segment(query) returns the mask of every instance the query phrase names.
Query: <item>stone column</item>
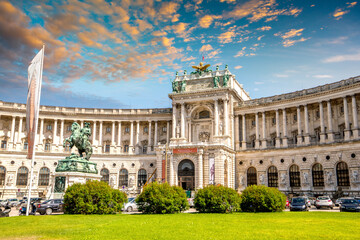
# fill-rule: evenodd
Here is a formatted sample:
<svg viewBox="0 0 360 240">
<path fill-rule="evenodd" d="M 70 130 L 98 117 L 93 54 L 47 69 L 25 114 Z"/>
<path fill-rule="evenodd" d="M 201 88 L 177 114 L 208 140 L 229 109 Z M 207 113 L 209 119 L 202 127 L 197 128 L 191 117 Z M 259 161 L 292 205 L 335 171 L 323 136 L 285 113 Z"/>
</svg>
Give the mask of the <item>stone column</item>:
<svg viewBox="0 0 360 240">
<path fill-rule="evenodd" d="M 242 139 L 242 150 L 246 150 L 247 147 L 246 144 L 247 146 L 246 141 L 246 118 L 244 113 L 242 116 L 242 136 L 243 134 Z"/>
<path fill-rule="evenodd" d="M 353 135 L 354 139 L 358 139 L 359 137 L 359 132 L 358 119 L 357 108 L 356 99 L 355 95 L 352 95 L 352 107 L 353 123 Z"/>
<path fill-rule="evenodd" d="M 169 183 L 170 185 L 174 185 L 173 180 L 175 178 L 174 173 L 174 167 L 173 160 L 174 162 L 173 154 L 170 155 L 169 168 Z M 167 171 L 166 169 L 165 171 Z"/>
<path fill-rule="evenodd" d="M 44 137 L 43 132 L 44 124 L 44 120 L 42 117 L 40 124 L 40 130 L 38 138 L 38 143 L 36 143 L 42 145 L 43 143 L 43 135 Z"/>
<path fill-rule="evenodd" d="M 224 107 L 224 119 L 223 117 L 224 125 L 224 134 L 225 136 L 229 136 L 229 125 L 228 116 L 229 118 L 228 109 L 228 99 L 223 99 Z"/>
<path fill-rule="evenodd" d="M 122 141 L 121 143 L 122 139 L 122 122 L 120 121 L 118 121 L 118 135 L 117 144 L 118 148 L 117 152 L 120 153 L 122 152 Z"/>
<path fill-rule="evenodd" d="M 176 120 L 176 104 L 171 105 L 173 106 L 172 121 L 172 138 L 176 138 L 177 137 L 176 134 L 177 118 Z"/>
<path fill-rule="evenodd" d="M 80 127 L 83 128 L 84 126 L 84 121 L 82 119 L 80 122 Z"/>
<path fill-rule="evenodd" d="M 256 134 L 255 139 L 255 147 L 257 150 L 260 146 L 259 133 L 259 114 L 257 113 L 255 113 L 255 136 Z"/>
<path fill-rule="evenodd" d="M 214 126 L 215 124 L 214 129 L 214 136 L 218 136 L 219 134 L 219 120 L 218 105 L 218 99 L 215 99 L 214 102 Z"/>
<path fill-rule="evenodd" d="M 239 116 L 237 115 L 235 115 L 235 125 L 234 123 L 235 129 L 235 150 L 239 150 L 240 146 L 239 135 Z"/>
<path fill-rule="evenodd" d="M 170 135 L 169 137 L 170 133 L 169 129 L 170 127 L 170 123 L 171 122 L 167 121 L 167 126 L 166 131 L 167 129 L 166 136 L 166 141 L 168 145 L 169 143 Z"/>
<path fill-rule="evenodd" d="M 63 141 L 64 125 L 64 119 L 61 119 L 60 128 L 60 134 L 59 145 L 61 151 L 63 148 Z"/>
<path fill-rule="evenodd" d="M 283 142 L 282 143 L 283 147 L 287 147 L 288 146 L 287 131 L 286 115 L 286 109 L 284 109 L 286 108 L 282 109 L 283 119 L 283 140 L 282 138 Z"/>
<path fill-rule="evenodd" d="M 95 143 L 96 139 L 96 121 L 94 121 L 93 126 L 93 131 L 92 135 L 93 133 L 92 140 L 92 144 L 93 146 L 97 144 Z"/>
<path fill-rule="evenodd" d="M 304 106 L 304 117 L 305 131 L 304 141 L 305 139 L 305 145 L 310 145 L 310 141 L 309 126 L 308 109 L 308 107 L 306 103 Z"/>
<path fill-rule="evenodd" d="M 185 103 L 181 103 L 181 138 L 184 139 L 185 137 Z"/>
<path fill-rule="evenodd" d="M 332 116 L 331 103 L 329 99 L 327 102 L 327 110 L 328 126 L 328 142 L 334 142 L 334 137 L 332 121 Z"/>
<path fill-rule="evenodd" d="M 267 148 L 267 143 L 266 128 L 266 119 L 265 112 L 262 112 L 262 127 L 263 135 L 262 144 L 262 148 Z"/>
<path fill-rule="evenodd" d="M 112 121 L 112 126 L 111 133 L 112 131 L 111 141 L 111 145 L 114 146 L 115 144 L 115 129 L 116 131 L 115 126 L 115 121 Z"/>
<path fill-rule="evenodd" d="M 325 143 L 326 139 L 325 126 L 324 119 L 324 115 L 323 106 L 322 102 L 319 102 L 320 121 L 320 143 Z"/>
<path fill-rule="evenodd" d="M 350 130 L 349 115 L 347 102 L 347 98 L 345 97 L 343 98 L 344 112 L 345 128 L 345 132 L 344 136 L 345 134 L 344 140 L 350 140 Z"/>
<path fill-rule="evenodd" d="M 297 106 L 297 118 L 298 132 L 297 141 L 297 145 L 302 145 L 302 136 L 301 121 L 301 113 L 300 106 Z"/>
<path fill-rule="evenodd" d="M 152 131 L 152 123 L 153 122 L 149 121 L 148 134 L 148 144 L 147 153 L 149 154 L 151 152 L 152 140 L 152 135 L 151 137 Z"/>
<path fill-rule="evenodd" d="M 13 116 L 12 119 L 11 131 L 10 138 L 10 143 L 8 144 L 8 148 L 11 149 L 13 148 L 15 133 L 15 126 L 16 116 Z"/>
<path fill-rule="evenodd" d="M 280 110 L 276 109 L 276 120 L 275 118 L 276 122 L 276 148 L 280 148 L 281 143 L 280 140 L 280 126 L 279 115 L 279 111 Z"/>
<path fill-rule="evenodd" d="M 130 130 L 130 139 L 129 150 L 129 154 L 133 154 L 135 152 L 133 151 L 134 145 L 133 137 L 134 133 L 134 123 L 135 122 L 131 121 Z"/>
<path fill-rule="evenodd" d="M 135 149 L 135 153 L 138 154 L 140 153 L 140 145 L 139 141 L 140 129 L 140 122 L 138 121 L 136 121 L 136 133 L 135 137 L 136 135 Z"/>
<path fill-rule="evenodd" d="M 158 145 L 158 121 L 155 121 L 154 137 L 154 147 Z"/>
<path fill-rule="evenodd" d="M 203 149 L 199 149 L 198 154 L 198 164 L 197 169 L 198 169 L 197 173 L 198 177 L 198 181 L 196 185 L 197 185 L 196 188 L 199 189 L 203 188 Z"/>
<path fill-rule="evenodd" d="M 23 117 L 20 117 L 19 122 L 19 127 L 18 132 L 17 143 L 21 144 L 21 139 L 22 129 Z"/>
<path fill-rule="evenodd" d="M 53 144 L 56 145 L 58 144 L 57 137 L 57 119 L 55 119 L 54 122 L 53 138 Z"/>
<path fill-rule="evenodd" d="M 103 149 L 102 133 L 103 123 L 102 121 L 98 121 L 100 122 L 99 131 L 99 141 L 98 146 L 99 144 L 100 149 Z M 102 150 L 99 151 L 101 152 Z"/>
</svg>

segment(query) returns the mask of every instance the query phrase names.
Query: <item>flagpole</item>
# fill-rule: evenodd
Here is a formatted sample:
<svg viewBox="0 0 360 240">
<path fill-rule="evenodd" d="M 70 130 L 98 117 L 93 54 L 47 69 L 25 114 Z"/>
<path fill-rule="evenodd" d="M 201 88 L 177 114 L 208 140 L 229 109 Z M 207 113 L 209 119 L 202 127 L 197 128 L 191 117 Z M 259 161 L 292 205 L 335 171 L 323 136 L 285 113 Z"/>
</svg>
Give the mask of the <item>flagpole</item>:
<svg viewBox="0 0 360 240">
<path fill-rule="evenodd" d="M 30 203 L 31 197 L 32 185 L 33 175 L 33 171 L 35 159 L 35 146 L 33 146 L 32 149 L 31 168 L 30 178 L 28 190 L 27 204 L 26 211 L 26 216 L 30 215 L 29 214 Z M 42 79 L 43 67 L 44 54 L 45 48 L 45 44 L 43 44 L 42 52 L 41 65 L 40 75 L 40 79 Z M 38 116 L 36 118 L 35 125 L 35 133 L 37 132 L 38 124 Z M 38 110 L 39 111 L 40 100 L 41 94 L 39 94 L 38 106 L 37 107 Z M 42 81 L 40 81 L 39 86 L 40 90 Z M 38 115 L 40 113 L 38 112 L 36 114 Z M 36 134 L 35 135 L 36 137 Z"/>
</svg>

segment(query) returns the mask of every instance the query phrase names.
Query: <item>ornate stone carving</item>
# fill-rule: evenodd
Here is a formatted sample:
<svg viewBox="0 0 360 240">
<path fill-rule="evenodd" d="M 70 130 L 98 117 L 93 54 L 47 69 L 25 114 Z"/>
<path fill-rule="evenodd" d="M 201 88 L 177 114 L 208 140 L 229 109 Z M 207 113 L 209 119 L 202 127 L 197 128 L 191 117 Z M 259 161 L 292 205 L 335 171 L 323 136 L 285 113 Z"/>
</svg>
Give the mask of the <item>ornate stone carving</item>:
<svg viewBox="0 0 360 240">
<path fill-rule="evenodd" d="M 200 132 L 199 135 L 199 140 L 202 142 L 208 142 L 210 138 L 210 133 L 208 132 Z"/>
</svg>

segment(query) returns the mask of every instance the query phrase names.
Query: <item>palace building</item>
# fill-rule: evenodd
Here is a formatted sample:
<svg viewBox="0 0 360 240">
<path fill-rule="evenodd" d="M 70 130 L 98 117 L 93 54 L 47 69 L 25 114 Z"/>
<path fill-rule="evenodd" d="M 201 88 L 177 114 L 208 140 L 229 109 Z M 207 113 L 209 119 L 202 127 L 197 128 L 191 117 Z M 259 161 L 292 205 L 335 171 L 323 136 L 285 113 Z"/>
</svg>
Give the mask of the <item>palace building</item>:
<svg viewBox="0 0 360 240">
<path fill-rule="evenodd" d="M 44 106 L 40 106 L 39 126 L 35 144 L 36 150 L 32 196 L 50 197 L 53 191 L 55 170 L 58 160 L 63 159 L 70 154 L 68 146 L 63 147 L 64 139 L 71 135 L 71 124 L 75 121 L 83 127 L 85 122 L 89 122 L 92 130 L 91 141 L 93 149 L 93 154 L 90 161 L 95 162 L 102 181 L 106 181 L 114 188 L 120 189 L 133 196 L 138 194 L 148 179 L 168 182 L 172 185 L 178 185 L 187 190 L 195 190 L 211 184 L 221 184 L 241 191 L 251 184 L 264 185 L 277 188 L 287 194 L 332 195 L 341 190 L 346 195 L 360 195 L 360 138 L 359 131 L 360 85 L 360 76 L 304 90 L 258 99 L 252 99 L 227 68 L 221 70 L 217 67 L 216 71 L 209 71 L 203 68 L 190 74 L 176 74 L 169 97 L 172 101 L 172 108 L 158 109 L 105 109 Z M 22 197 L 28 192 L 31 161 L 26 158 L 27 151 L 26 124 L 26 105 L 0 101 L 0 198 Z"/>
</svg>

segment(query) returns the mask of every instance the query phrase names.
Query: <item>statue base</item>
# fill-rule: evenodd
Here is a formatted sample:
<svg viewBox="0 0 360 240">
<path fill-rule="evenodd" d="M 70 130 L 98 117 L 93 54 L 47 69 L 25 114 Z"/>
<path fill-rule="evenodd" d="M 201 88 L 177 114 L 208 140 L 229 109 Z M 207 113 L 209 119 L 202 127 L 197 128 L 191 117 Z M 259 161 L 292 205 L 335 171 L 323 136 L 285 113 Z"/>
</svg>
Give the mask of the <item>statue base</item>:
<svg viewBox="0 0 360 240">
<path fill-rule="evenodd" d="M 97 174 L 98 172 L 97 168 L 96 167 L 97 164 L 89 161 L 75 154 L 71 154 L 70 156 L 65 158 L 66 159 L 59 160 L 58 164 L 55 170 L 55 172 L 75 172 L 90 173 Z"/>
</svg>

